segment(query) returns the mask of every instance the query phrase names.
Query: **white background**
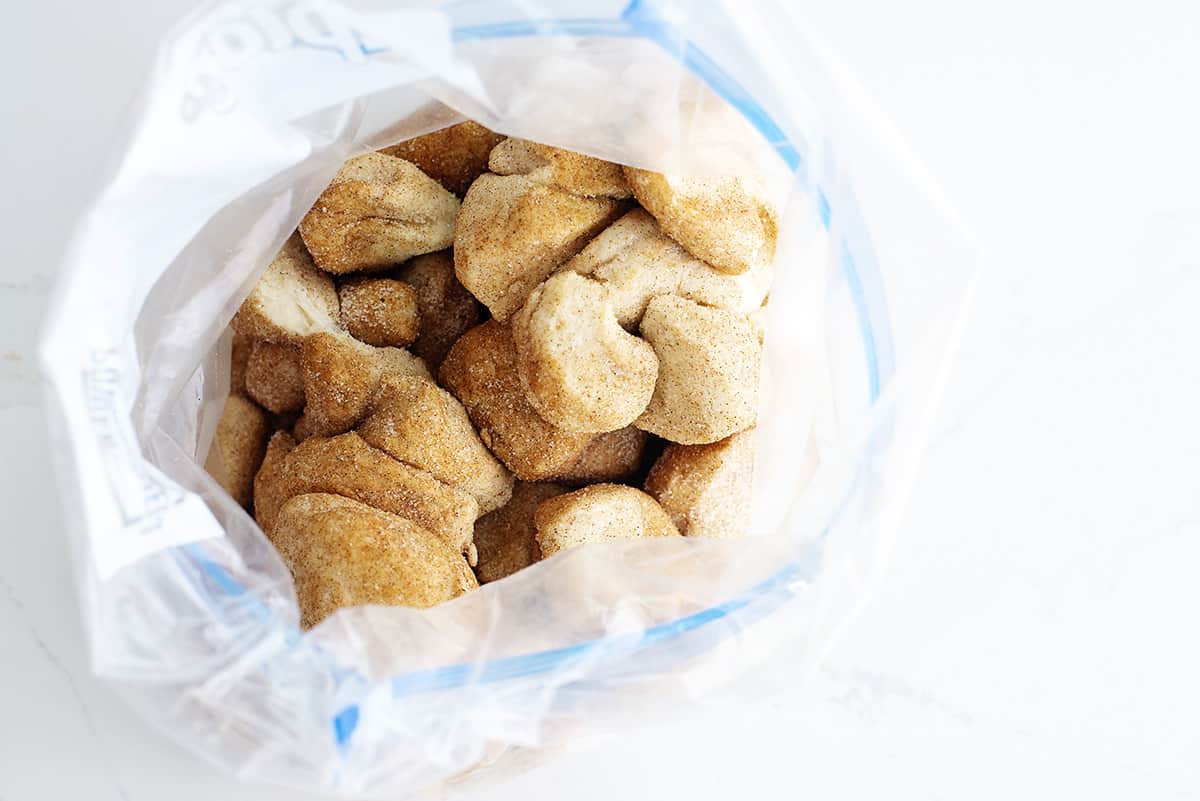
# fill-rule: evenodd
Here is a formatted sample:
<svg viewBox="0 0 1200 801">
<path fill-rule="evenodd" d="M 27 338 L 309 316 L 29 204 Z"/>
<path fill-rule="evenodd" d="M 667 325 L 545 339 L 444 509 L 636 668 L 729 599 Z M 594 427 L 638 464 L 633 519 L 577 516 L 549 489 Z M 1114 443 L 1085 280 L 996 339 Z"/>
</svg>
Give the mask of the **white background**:
<svg viewBox="0 0 1200 801">
<path fill-rule="evenodd" d="M 1015 0 L 988 2 L 830 0 L 809 4 L 813 22 L 873 93 L 997 256 L 978 293 L 977 306 L 889 577 L 868 609 L 804 691 L 725 720 L 687 721 L 564 758 L 488 793 L 492 801 L 521 798 L 628 799 L 821 798 L 825 799 L 1200 798 L 1200 577 L 1200 234 L 1200 29 L 1195 1 Z M 100 181 L 160 32 L 190 4 L 179 0 L 13 1 L 0 4 L 0 181 L 0 618 L 0 801 L 297 800 L 297 794 L 238 786 L 150 731 L 87 673 L 51 483 L 30 346 L 68 230 Z"/>
</svg>

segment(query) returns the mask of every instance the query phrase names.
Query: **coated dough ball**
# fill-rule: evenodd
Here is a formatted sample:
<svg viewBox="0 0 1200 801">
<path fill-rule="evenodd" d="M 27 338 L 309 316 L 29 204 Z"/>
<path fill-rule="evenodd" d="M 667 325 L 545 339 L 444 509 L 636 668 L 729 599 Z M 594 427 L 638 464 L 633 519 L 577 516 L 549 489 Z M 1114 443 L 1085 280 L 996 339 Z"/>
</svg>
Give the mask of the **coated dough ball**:
<svg viewBox="0 0 1200 801">
<path fill-rule="evenodd" d="M 635 425 L 677 444 L 700 444 L 714 442 L 753 425 L 756 417 L 761 355 L 761 348 L 754 328 L 745 317 L 726 310 L 703 307 L 691 301 L 664 295 L 651 301 L 641 323 L 641 335 L 653 348 L 659 360 L 658 380 L 649 404 Z"/>
<path fill-rule="evenodd" d="M 252 498 L 254 476 L 263 459 L 269 432 L 269 425 L 265 412 L 251 401 L 238 395 L 232 395 L 227 398 L 205 466 L 210 475 L 243 507 L 248 506 Z"/>
<path fill-rule="evenodd" d="M 571 151 L 516 138 L 509 138 L 501 142 L 490 152 L 489 169 L 498 175 L 528 175 L 542 182 L 577 195 L 588 197 L 628 198 L 632 194 L 620 165 Z"/>
<path fill-rule="evenodd" d="M 616 430 L 631 424 L 646 408 L 654 391 L 659 364 L 652 348 L 644 341 L 626 332 L 618 323 L 603 285 L 570 271 L 557 273 L 534 290 L 512 323 L 521 381 L 531 404 L 543 419 L 566 430 L 597 433 Z"/>
<path fill-rule="evenodd" d="M 358 423 L 367 412 L 371 401 L 385 374 L 404 374 L 430 377 L 428 370 L 420 359 L 403 350 L 395 348 L 375 348 L 357 341 L 349 335 L 340 332 L 316 334 L 305 339 L 301 346 L 301 360 L 306 401 L 304 417 L 304 436 L 330 436 L 345 432 Z"/>
<path fill-rule="evenodd" d="M 627 329 L 636 329 L 650 300 L 661 295 L 675 295 L 712 307 L 737 309 L 741 303 L 742 291 L 736 278 L 720 272 L 691 255 L 661 230 L 653 218 L 644 210 L 636 209 L 627 213 L 603 231 L 562 268 L 594 279 L 606 287 L 619 323 Z"/>
<path fill-rule="evenodd" d="M 492 150 L 504 137 L 473 121 L 467 121 L 382 149 L 381 153 L 409 161 L 452 193 L 461 197 L 476 178 L 488 169 L 488 158 Z"/>
<path fill-rule="evenodd" d="M 481 322 L 480 305 L 458 280 L 454 271 L 453 257 L 449 250 L 415 257 L 400 270 L 400 278 L 415 289 L 419 309 L 420 331 L 416 340 L 410 347 L 411 352 L 421 358 L 434 370 L 440 366 L 451 346 L 466 332 Z"/>
<path fill-rule="evenodd" d="M 410 375 L 392 375 L 383 381 L 372 405 L 373 410 L 357 429 L 364 441 L 400 461 L 426 471 L 442 482 L 470 493 L 476 498 L 481 514 L 503 507 L 512 493 L 513 477 L 482 443 L 460 402 L 429 379 Z"/>
<path fill-rule="evenodd" d="M 232 336 L 231 353 L 231 363 L 230 394 L 246 395 L 245 376 L 250 354 L 252 350 L 255 340 L 234 331 Z"/>
<path fill-rule="evenodd" d="M 353 337 L 369 345 L 380 347 L 391 346 L 404 348 L 416 340 L 420 327 L 417 293 L 414 288 L 401 281 L 385 278 L 362 278 L 344 282 L 338 289 L 342 325 Z"/>
<path fill-rule="evenodd" d="M 235 331 L 245 337 L 283 344 L 297 345 L 305 336 L 322 331 L 336 329 L 339 310 L 337 293 L 331 278 L 316 268 L 298 235 L 293 235 L 273 260 L 234 316 L 231 324 Z"/>
<path fill-rule="evenodd" d="M 632 426 L 596 436 L 576 461 L 558 475 L 555 480 L 574 485 L 581 485 L 599 482 L 620 482 L 632 478 L 639 470 L 649 437 L 645 432 Z"/>
<path fill-rule="evenodd" d="M 411 521 L 336 495 L 316 493 L 295 496 L 282 507 L 272 540 L 294 577 L 302 628 L 311 628 L 341 608 L 372 604 L 396 605 L 423 609 L 454 599 L 478 587 L 477 580 L 460 554 L 432 533 Z"/>
<path fill-rule="evenodd" d="M 517 372 L 515 349 L 509 327 L 493 320 L 478 326 L 465 334 L 450 351 L 440 369 L 442 384 L 462 403 L 485 445 L 522 481 L 540 481 L 552 479 L 577 461 L 594 439 L 596 435 L 565 431 L 543 420 L 528 402 Z"/>
<path fill-rule="evenodd" d="M 596 484 L 541 502 L 535 513 L 537 539 L 543 558 L 549 558 L 560 551 L 583 544 L 608 541 L 675 536 L 680 535 L 668 516 L 655 500 L 642 491 L 627 486 L 611 484 Z"/>
<path fill-rule="evenodd" d="M 301 410 L 305 403 L 303 375 L 298 347 L 260 341 L 253 344 L 245 369 L 244 382 L 247 394 L 265 409 L 277 415 Z"/>
<path fill-rule="evenodd" d="M 255 485 L 255 512 L 257 521 L 269 537 L 273 533 L 280 509 L 287 500 L 297 495 L 316 492 L 341 495 L 413 521 L 432 532 L 474 561 L 473 524 L 478 515 L 478 504 L 470 493 L 446 485 L 427 473 L 400 462 L 381 451 L 366 444 L 359 435 L 353 432 L 330 438 L 311 437 L 280 456 L 287 442 L 282 431 L 276 457 L 261 470 Z"/>
<path fill-rule="evenodd" d="M 459 205 L 457 198 L 411 163 L 382 153 L 369 153 L 346 162 L 300 224 L 299 231 L 317 266 L 330 273 L 343 274 L 357 271 L 386 269 L 413 256 L 443 249 L 452 244 Z"/>
<path fill-rule="evenodd" d="M 478 562 L 475 571 L 481 584 L 499 580 L 539 561 L 541 554 L 537 544 L 534 514 L 538 505 L 543 501 L 567 491 L 557 484 L 517 482 L 513 489 L 512 496 L 506 505 L 480 518 L 475 525 L 474 541 L 478 550 Z"/>
<path fill-rule="evenodd" d="M 669 445 L 648 473 L 645 485 L 645 491 L 657 500 L 683 535 L 691 537 L 718 538 L 736 538 L 746 535 L 750 519 L 750 501 L 754 457 L 752 431 L 746 431 L 708 445 Z"/>
<path fill-rule="evenodd" d="M 777 212 L 764 193 L 753 181 L 735 176 L 670 176 L 626 166 L 625 175 L 639 203 L 656 218 L 664 231 L 695 256 L 722 272 L 737 275 L 774 260 L 777 232 Z"/>
<path fill-rule="evenodd" d="M 521 307 L 530 291 L 573 255 L 620 213 L 620 201 L 604 197 L 589 198 L 566 192 L 525 175 L 502 176 L 489 173 L 478 177 L 464 197 L 454 236 L 455 271 L 459 281 L 501 321 L 505 321 Z"/>
</svg>

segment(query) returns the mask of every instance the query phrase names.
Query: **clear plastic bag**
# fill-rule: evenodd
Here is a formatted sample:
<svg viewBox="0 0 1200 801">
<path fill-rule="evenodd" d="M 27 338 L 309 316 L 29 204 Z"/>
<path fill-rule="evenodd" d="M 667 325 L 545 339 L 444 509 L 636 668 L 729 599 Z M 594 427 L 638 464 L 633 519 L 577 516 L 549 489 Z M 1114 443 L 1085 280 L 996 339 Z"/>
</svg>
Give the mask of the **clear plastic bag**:
<svg viewBox="0 0 1200 801">
<path fill-rule="evenodd" d="M 163 46 L 125 157 L 73 238 L 41 350 L 62 489 L 94 670 L 120 687 L 149 719 L 196 752 L 247 779 L 348 795 L 394 794 L 429 787 L 489 764 L 498 769 L 578 731 L 617 731 L 657 708 L 758 691 L 738 678 L 787 644 L 790 661 L 771 674 L 793 682 L 866 596 L 884 560 L 924 443 L 975 269 L 976 251 L 936 191 L 786 3 L 724 4 L 682 1 L 242 2 L 208 5 L 174 30 Z M 782 203 L 781 233 L 769 307 L 753 502 L 753 539 L 738 541 L 643 541 L 577 548 L 430 611 L 368 606 L 344 611 L 303 633 L 289 574 L 257 526 L 201 469 L 229 380 L 226 324 L 262 269 L 346 157 L 449 125 L 466 116 L 500 131 L 659 171 L 749 171 L 765 179 Z"/>
</svg>

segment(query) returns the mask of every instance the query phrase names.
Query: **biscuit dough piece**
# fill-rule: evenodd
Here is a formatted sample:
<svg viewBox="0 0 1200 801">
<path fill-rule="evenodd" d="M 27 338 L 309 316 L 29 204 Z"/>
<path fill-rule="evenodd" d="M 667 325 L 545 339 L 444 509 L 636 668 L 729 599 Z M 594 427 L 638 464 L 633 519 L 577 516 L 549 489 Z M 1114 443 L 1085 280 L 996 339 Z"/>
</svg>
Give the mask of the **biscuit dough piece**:
<svg viewBox="0 0 1200 801">
<path fill-rule="evenodd" d="M 576 461 L 557 476 L 556 480 L 567 484 L 582 485 L 600 482 L 618 482 L 630 479 L 639 471 L 649 435 L 632 425 L 621 429 L 596 436 Z"/>
<path fill-rule="evenodd" d="M 537 541 L 544 559 L 562 550 L 586 543 L 679 535 L 670 518 L 654 499 L 642 491 L 627 486 L 611 484 L 595 484 L 573 492 L 548 499 L 540 504 L 535 513 Z"/>
<path fill-rule="evenodd" d="M 583 248 L 586 243 L 618 215 L 622 203 L 609 197 L 584 197 L 550 186 L 529 175 L 499 175 L 488 173 L 477 178 L 464 198 L 454 235 L 455 272 L 460 282 L 503 323 L 519 309 L 532 289 Z"/>
<path fill-rule="evenodd" d="M 513 489 L 511 500 L 503 507 L 481 517 L 475 524 L 474 542 L 478 550 L 478 562 L 475 571 L 481 584 L 499 580 L 539 561 L 541 554 L 537 544 L 534 514 L 538 505 L 543 501 L 566 492 L 565 488 L 555 484 L 517 482 Z"/>
<path fill-rule="evenodd" d="M 412 163 L 383 153 L 369 153 L 346 162 L 299 225 L 299 232 L 318 267 L 330 273 L 343 274 L 357 271 L 386 269 L 413 256 L 447 248 L 453 240 L 455 220 L 459 207 L 458 199 Z"/>
<path fill-rule="evenodd" d="M 263 459 L 270 428 L 266 414 L 253 402 L 239 395 L 230 395 L 225 402 L 223 410 L 205 466 L 210 475 L 243 507 L 248 506 L 252 499 L 254 477 Z"/>
<path fill-rule="evenodd" d="M 771 262 L 774 257 L 777 233 L 777 211 L 751 180 L 733 176 L 670 176 L 626 166 L 625 175 L 639 203 L 656 218 L 664 231 L 695 256 L 723 272 L 734 275 L 748 272 L 753 266 Z"/>
<path fill-rule="evenodd" d="M 641 335 L 653 348 L 659 360 L 658 379 L 650 403 L 634 425 L 673 442 L 683 444 L 702 444 L 714 442 L 753 426 L 756 416 L 761 354 L 761 346 L 753 326 L 745 317 L 726 310 L 709 308 L 681 298 L 662 296 L 651 301 L 641 323 Z"/>
<path fill-rule="evenodd" d="M 293 497 L 282 507 L 272 540 L 294 578 L 303 629 L 313 627 L 340 608 L 376 604 L 426 608 L 448 601 L 478 587 L 478 582 L 461 555 L 442 540 L 414 522 L 337 495 L 314 493 Z"/>
<path fill-rule="evenodd" d="M 316 268 L 298 235 L 293 234 L 270 264 L 232 319 L 231 326 L 241 336 L 282 344 L 296 345 L 305 337 L 311 334 L 336 328 L 339 311 L 337 293 L 331 278 Z"/>
<path fill-rule="evenodd" d="M 507 502 L 512 492 L 513 480 L 511 475 L 483 444 L 459 401 L 428 378 L 409 375 L 393 375 L 384 379 L 372 404 L 373 410 L 356 430 L 364 441 L 400 461 L 428 472 L 443 483 L 467 491 L 477 499 L 481 515 L 499 508 Z"/>
<path fill-rule="evenodd" d="M 299 348 L 260 341 L 254 343 L 247 362 L 244 380 L 247 394 L 265 409 L 277 415 L 301 410 L 305 403 L 304 383 Z"/>
<path fill-rule="evenodd" d="M 591 277 L 606 286 L 619 323 L 630 331 L 637 327 L 650 300 L 661 295 L 676 295 L 707 306 L 736 309 L 741 299 L 741 292 L 736 279 L 713 268 L 691 255 L 672 239 L 663 233 L 651 215 L 640 208 L 625 214 L 596 237 L 578 254 L 566 263 L 563 268 Z"/>
<path fill-rule="evenodd" d="M 415 289 L 421 327 L 417 339 L 410 347 L 411 352 L 421 358 L 434 370 L 438 368 L 452 345 L 465 333 L 481 321 L 479 302 L 461 284 L 455 275 L 453 256 L 448 250 L 416 257 L 405 264 L 398 276 Z"/>
<path fill-rule="evenodd" d="M 489 153 L 504 137 L 473 121 L 466 121 L 384 148 L 379 152 L 409 161 L 452 193 L 461 197 L 476 178 L 488 169 Z"/>
<path fill-rule="evenodd" d="M 232 336 L 231 357 L 230 394 L 246 395 L 245 376 L 250 354 L 254 344 L 254 340 L 235 331 Z"/>
<path fill-rule="evenodd" d="M 355 338 L 369 345 L 380 347 L 390 346 L 404 347 L 416 340 L 420 327 L 417 293 L 414 288 L 400 281 L 387 278 L 364 278 L 347 281 L 340 286 L 338 292 L 340 303 L 342 326 Z"/>
<path fill-rule="evenodd" d="M 491 152 L 489 162 L 491 172 L 501 175 L 528 175 L 542 182 L 579 196 L 592 197 L 629 198 L 632 194 L 620 165 L 576 152 L 515 138 L 508 138 L 499 143 Z"/>
<path fill-rule="evenodd" d="M 284 474 L 286 457 L 297 444 L 296 439 L 286 431 L 277 431 L 268 442 L 263 460 L 253 480 L 254 517 L 264 531 L 270 533 L 264 523 L 262 509 L 278 510 L 287 499 L 286 491 L 287 487 Z"/>
<path fill-rule="evenodd" d="M 715 443 L 704 445 L 669 445 L 651 469 L 645 483 L 645 491 L 656 499 L 683 535 L 691 537 L 720 538 L 738 538 L 746 535 L 750 519 L 750 499 L 753 465 L 753 430 L 736 434 Z"/>
<path fill-rule="evenodd" d="M 473 524 L 478 515 L 478 504 L 470 493 L 445 485 L 427 473 L 400 462 L 383 452 L 366 444 L 358 434 L 352 432 L 331 438 L 310 437 L 270 464 L 270 470 L 262 470 L 255 485 L 256 519 L 269 537 L 273 534 L 280 507 L 295 495 L 317 492 L 340 495 L 413 521 L 442 538 L 474 563 Z"/>
<path fill-rule="evenodd" d="M 518 376 L 515 349 L 509 327 L 493 320 L 469 330 L 451 349 L 440 369 L 441 384 L 462 403 L 485 445 L 522 481 L 540 481 L 552 479 L 577 461 L 594 439 L 594 435 L 563 430 L 543 420 L 529 403 Z"/>
<path fill-rule="evenodd" d="M 604 286 L 569 270 L 555 274 L 533 290 L 521 311 L 514 317 L 512 327 L 521 381 L 532 407 L 548 422 L 571 431 L 599 433 L 620 429 L 632 423 L 646 408 L 653 393 L 658 370 L 657 358 L 649 344 L 625 331 L 618 323 Z"/>
<path fill-rule="evenodd" d="M 396 373 L 431 377 L 422 361 L 406 351 L 395 348 L 373 348 L 344 333 L 315 334 L 305 339 L 301 346 L 301 360 L 306 401 L 304 417 L 304 436 L 330 436 L 347 431 L 360 421 L 368 409 L 371 399 L 385 375 Z"/>
</svg>

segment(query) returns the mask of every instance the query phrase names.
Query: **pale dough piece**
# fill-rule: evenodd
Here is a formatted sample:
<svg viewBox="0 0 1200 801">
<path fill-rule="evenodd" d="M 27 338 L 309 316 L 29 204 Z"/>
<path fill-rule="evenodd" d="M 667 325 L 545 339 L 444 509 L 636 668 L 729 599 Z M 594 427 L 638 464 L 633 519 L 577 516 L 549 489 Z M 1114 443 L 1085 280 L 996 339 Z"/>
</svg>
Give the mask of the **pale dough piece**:
<svg viewBox="0 0 1200 801">
<path fill-rule="evenodd" d="M 245 337 L 283 344 L 297 345 L 304 337 L 317 332 L 336 329 L 339 310 L 337 293 L 331 278 L 315 267 L 299 236 L 294 234 L 268 266 L 235 315 L 231 323 L 234 330 Z"/>
<path fill-rule="evenodd" d="M 504 137 L 473 121 L 466 121 L 381 149 L 381 153 L 404 159 L 412 163 L 451 192 L 461 197 L 476 178 L 488 169 L 489 153 Z"/>
<path fill-rule="evenodd" d="M 312 628 L 339 609 L 370 604 L 396 605 L 424 609 L 453 599 L 478 587 L 478 582 L 461 555 L 441 539 L 414 522 L 337 495 L 325 494 L 303 494 L 290 499 L 281 510 L 272 541 L 293 575 L 303 628 Z"/>
<path fill-rule="evenodd" d="M 534 514 L 537 507 L 544 500 L 566 492 L 566 488 L 550 483 L 537 483 L 517 482 L 508 503 L 501 508 L 481 517 L 475 524 L 474 542 L 478 550 L 478 561 L 475 571 L 481 584 L 499 580 L 539 561 L 541 555 L 537 544 Z"/>
<path fill-rule="evenodd" d="M 574 485 L 582 485 L 599 482 L 620 482 L 631 478 L 638 472 L 649 437 L 647 433 L 633 426 L 628 427 L 596 436 L 576 461 L 556 476 L 555 480 Z"/>
<path fill-rule="evenodd" d="M 387 269 L 413 256 L 443 249 L 451 245 L 459 203 L 456 197 L 410 162 L 381 153 L 369 153 L 346 162 L 299 225 L 299 232 L 318 267 L 330 273 L 341 274 L 359 271 Z"/>
<path fill-rule="evenodd" d="M 225 402 L 223 410 L 205 466 L 207 470 L 241 507 L 248 506 L 252 499 L 254 477 L 263 459 L 269 433 L 269 424 L 265 413 L 253 402 L 239 395 L 230 395 Z"/>
<path fill-rule="evenodd" d="M 663 233 L 653 218 L 642 209 L 634 209 L 613 223 L 563 266 L 563 270 L 570 270 L 595 279 L 606 287 L 619 323 L 627 329 L 636 329 L 651 298 L 663 295 L 676 295 L 708 306 L 737 309 L 742 295 L 737 279 L 716 270 L 690 254 L 672 239 Z"/>
<path fill-rule="evenodd" d="M 626 166 L 625 175 L 639 203 L 656 218 L 664 231 L 695 256 L 723 272 L 736 275 L 773 260 L 777 234 L 777 212 L 764 193 L 753 181 L 735 176 L 670 176 Z"/>
<path fill-rule="evenodd" d="M 620 165 L 576 152 L 516 138 L 509 138 L 501 142 L 490 152 L 489 167 L 491 172 L 501 175 L 528 175 L 542 182 L 584 197 L 609 197 L 619 199 L 630 197 L 632 193 Z"/>
<path fill-rule="evenodd" d="M 509 327 L 493 320 L 468 331 L 450 350 L 440 369 L 441 384 L 462 403 L 485 445 L 522 481 L 539 481 L 552 479 L 577 461 L 594 439 L 594 435 L 565 431 L 543 420 L 529 403 L 517 373 L 515 349 Z"/>
<path fill-rule="evenodd" d="M 658 369 L 657 359 L 650 345 L 619 326 L 603 285 L 569 270 L 553 275 L 534 290 L 519 313 L 513 319 L 512 329 L 521 381 L 529 401 L 542 418 L 559 427 L 573 431 L 599 433 L 616 430 L 632 423 L 645 409 L 653 393 Z"/>
<path fill-rule="evenodd" d="M 427 473 L 400 462 L 383 452 L 366 444 L 355 432 L 330 438 L 311 437 L 288 451 L 281 459 L 270 464 L 270 470 L 261 470 L 255 486 L 256 518 L 266 534 L 272 535 L 280 508 L 290 497 L 313 492 L 331 493 L 354 499 L 373 507 L 409 519 L 433 532 L 474 561 L 473 524 L 478 515 L 478 504 L 470 493 L 446 485 Z"/>
<path fill-rule="evenodd" d="M 317 334 L 305 339 L 301 346 L 301 360 L 306 401 L 304 417 L 304 436 L 330 436 L 347 431 L 360 421 L 367 411 L 371 400 L 383 377 L 393 373 L 431 377 L 423 362 L 408 352 L 397 348 L 375 348 L 360 342 L 347 334 L 339 332 Z"/>
<path fill-rule="evenodd" d="M 304 383 L 298 347 L 259 341 L 254 343 L 247 362 L 244 377 L 246 394 L 267 410 L 277 415 L 301 410 L 305 403 Z"/>
<path fill-rule="evenodd" d="M 477 178 L 464 197 L 454 236 L 455 271 L 459 281 L 501 321 L 505 321 L 521 307 L 530 291 L 582 248 L 597 233 L 616 217 L 622 207 L 619 201 L 607 197 L 587 198 L 558 189 L 525 175 L 502 176 L 488 173 Z"/>
<path fill-rule="evenodd" d="M 481 322 L 480 304 L 458 281 L 454 271 L 453 255 L 448 250 L 416 257 L 405 264 L 399 274 L 400 278 L 415 289 L 420 319 L 420 333 L 410 347 L 411 352 L 424 360 L 432 370 L 436 370 L 453 344 L 466 332 Z"/>
<path fill-rule="evenodd" d="M 387 278 L 362 278 L 345 281 L 338 289 L 342 326 L 355 338 L 369 345 L 380 347 L 406 347 L 417 339 L 420 327 L 417 293 L 414 288 L 403 282 Z"/>
<path fill-rule="evenodd" d="M 670 518 L 654 499 L 640 490 L 627 486 L 611 484 L 596 484 L 573 492 L 548 499 L 540 504 L 535 513 L 537 540 L 543 558 L 548 558 L 562 550 L 589 543 L 680 535 Z"/>
<path fill-rule="evenodd" d="M 754 328 L 745 317 L 726 310 L 709 308 L 681 298 L 662 296 L 651 301 L 641 323 L 641 335 L 653 348 L 659 360 L 658 380 L 648 406 L 635 425 L 672 442 L 684 444 L 702 444 L 716 441 L 753 426 L 756 417 L 761 355 L 761 347 Z"/>
<path fill-rule="evenodd" d="M 495 510 L 508 502 L 514 481 L 511 475 L 483 444 L 459 401 L 428 378 L 408 375 L 392 375 L 383 380 L 372 404 L 372 411 L 356 430 L 364 441 L 405 463 L 428 472 L 444 483 L 471 493 L 477 500 L 481 514 Z"/>
<path fill-rule="evenodd" d="M 749 430 L 708 445 L 669 445 L 651 469 L 645 483 L 645 491 L 657 500 L 683 535 L 691 537 L 718 538 L 736 538 L 746 535 L 750 517 L 750 498 L 754 457 L 753 448 L 753 432 Z"/>
</svg>

